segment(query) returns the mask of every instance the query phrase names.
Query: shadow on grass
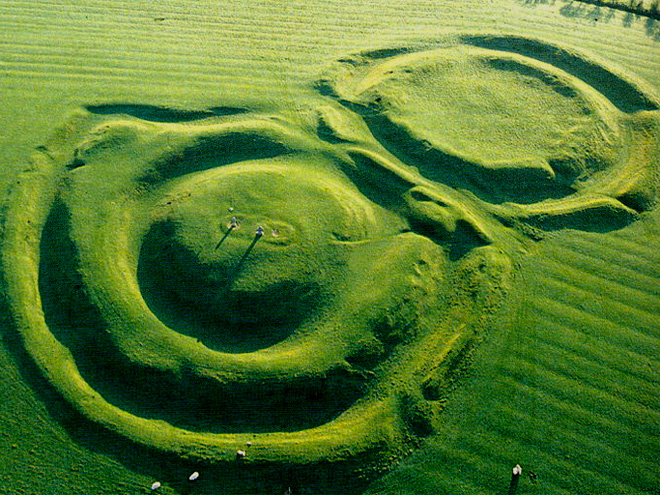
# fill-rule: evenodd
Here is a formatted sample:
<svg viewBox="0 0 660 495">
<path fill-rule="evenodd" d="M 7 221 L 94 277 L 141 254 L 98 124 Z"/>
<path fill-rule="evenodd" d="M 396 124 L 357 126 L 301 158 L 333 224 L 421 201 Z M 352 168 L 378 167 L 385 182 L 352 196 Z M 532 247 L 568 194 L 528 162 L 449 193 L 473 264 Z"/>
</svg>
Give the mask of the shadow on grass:
<svg viewBox="0 0 660 495">
<path fill-rule="evenodd" d="M 617 1 L 613 0 L 560 0 L 563 4 L 559 10 L 560 14 L 565 17 L 587 19 L 599 23 L 610 23 L 618 11 L 622 13 L 621 24 L 628 29 L 634 27 L 638 21 L 644 20 L 644 30 L 647 36 L 660 43 L 660 0 L 656 0 L 646 7 L 640 0 Z M 558 0 L 519 0 L 520 4 L 532 8 L 544 5 L 556 5 Z"/>
<path fill-rule="evenodd" d="M 507 495 L 516 495 L 518 489 L 519 481 L 520 476 L 512 475 L 512 476 L 508 490 Z"/>
<path fill-rule="evenodd" d="M 248 258 L 251 253 L 262 236 L 262 234 L 255 234 L 255 236 L 250 244 L 244 253 L 239 261 L 233 274 L 232 279 L 235 279 L 240 273 L 240 272 Z"/>
<path fill-rule="evenodd" d="M 188 122 L 218 116 L 228 116 L 242 114 L 247 112 L 245 108 L 225 107 L 214 107 L 202 110 L 198 110 L 194 111 L 140 104 L 113 104 L 91 105 L 86 107 L 89 112 L 99 115 L 112 115 L 123 114 L 144 120 L 155 122 L 166 123 Z"/>
<path fill-rule="evenodd" d="M 216 245 L 215 248 L 216 250 L 220 248 L 220 247 L 228 237 L 234 229 L 236 227 L 230 226 L 226 232 Z"/>
</svg>

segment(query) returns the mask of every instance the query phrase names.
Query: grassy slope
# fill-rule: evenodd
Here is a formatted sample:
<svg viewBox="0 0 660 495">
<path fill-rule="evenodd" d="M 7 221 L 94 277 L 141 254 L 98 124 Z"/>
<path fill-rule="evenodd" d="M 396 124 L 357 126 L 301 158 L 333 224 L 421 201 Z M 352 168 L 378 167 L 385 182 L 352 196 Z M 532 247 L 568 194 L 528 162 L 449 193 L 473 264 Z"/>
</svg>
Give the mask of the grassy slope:
<svg viewBox="0 0 660 495">
<path fill-rule="evenodd" d="M 13 2 L 0 3 L 0 72 L 5 103 L 0 118 L 1 178 L 6 185 L 34 145 L 41 144 L 54 126 L 76 104 L 130 102 L 202 107 L 220 104 L 295 106 L 309 104 L 314 93 L 306 84 L 315 77 L 320 64 L 345 53 L 368 47 L 427 38 L 450 29 L 490 29 L 529 34 L 574 44 L 639 75 L 660 87 L 660 49 L 655 40 L 658 24 L 617 14 L 595 21 L 591 11 L 559 13 L 561 5 L 522 6 L 516 2 L 383 2 L 297 2 L 283 8 L 280 2 L 196 2 L 181 6 L 165 2 L 88 2 L 84 5 Z M 651 247 L 658 237 L 651 218 L 616 236 L 566 234 L 567 239 L 552 241 L 526 263 L 519 298 L 497 339 L 482 349 L 478 367 L 463 391 L 455 397 L 447 415 L 447 433 L 434 439 L 373 491 L 400 493 L 407 487 L 443 493 L 506 493 L 510 463 L 519 462 L 539 475 L 537 485 L 524 477 L 519 492 L 551 493 L 641 493 L 660 484 L 650 462 L 659 444 L 649 435 L 658 429 L 658 340 L 657 312 L 658 260 Z M 42 383 L 20 353 L 0 353 L 0 459 L 0 493 L 138 493 L 166 468 L 146 465 L 137 473 L 115 461 L 108 451 L 87 449 L 85 439 L 96 434 L 69 420 L 67 430 L 51 416 L 72 418 L 66 408 L 46 409 L 31 387 Z M 584 273 L 599 275 L 597 295 L 608 294 L 615 302 L 586 299 Z M 622 460 L 634 463 L 630 473 L 618 463 Z M 14 352 L 17 347 L 11 337 L 4 340 Z M 518 429 L 512 428 L 512 420 L 520 420 Z M 579 434 L 573 426 L 587 425 Z"/>
</svg>

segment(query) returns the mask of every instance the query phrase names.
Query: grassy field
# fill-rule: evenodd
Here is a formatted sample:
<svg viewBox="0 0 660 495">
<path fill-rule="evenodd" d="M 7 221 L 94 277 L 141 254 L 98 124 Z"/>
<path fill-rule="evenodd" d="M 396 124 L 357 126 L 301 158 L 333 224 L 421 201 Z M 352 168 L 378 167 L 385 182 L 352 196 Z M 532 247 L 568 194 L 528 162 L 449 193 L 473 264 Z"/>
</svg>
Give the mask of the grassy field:
<svg viewBox="0 0 660 495">
<path fill-rule="evenodd" d="M 4 97 L 0 143 L 2 194 L 0 412 L 0 494 L 147 493 L 157 480 L 163 494 L 484 494 L 660 494 L 660 262 L 660 68 L 660 23 L 654 2 L 608 7 L 602 2 L 530 1 L 275 2 L 113 2 L 0 2 L 0 83 Z M 519 479 L 510 475 L 516 463 L 524 469 Z"/>
</svg>

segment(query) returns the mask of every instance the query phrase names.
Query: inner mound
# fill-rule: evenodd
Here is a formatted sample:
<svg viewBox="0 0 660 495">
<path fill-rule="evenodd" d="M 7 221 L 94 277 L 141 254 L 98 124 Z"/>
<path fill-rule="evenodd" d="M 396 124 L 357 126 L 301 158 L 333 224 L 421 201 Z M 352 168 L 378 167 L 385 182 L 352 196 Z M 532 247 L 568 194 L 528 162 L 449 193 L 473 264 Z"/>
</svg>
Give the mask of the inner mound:
<svg viewBox="0 0 660 495">
<path fill-rule="evenodd" d="M 216 260 L 202 260 L 199 255 L 183 238 L 178 224 L 170 220 L 154 224 L 143 240 L 138 267 L 138 279 L 143 297 L 153 313 L 167 326 L 178 333 L 196 338 L 207 347 L 223 352 L 236 353 L 252 352 L 275 345 L 290 336 L 312 314 L 327 292 L 320 281 L 297 276 L 283 268 L 280 273 L 263 266 L 263 246 L 268 242 L 259 240 L 251 247 L 255 235 L 233 232 L 228 235 L 244 239 L 226 239 L 218 250 Z M 209 238 L 209 243 L 215 245 L 213 238 Z"/>
<path fill-rule="evenodd" d="M 168 327 L 177 333 L 195 338 L 210 349 L 230 353 L 246 353 L 268 348 L 307 328 L 330 303 L 337 293 L 349 251 L 337 239 L 358 240 L 364 237 L 365 204 L 339 184 L 324 175 L 318 178 L 313 168 L 302 169 L 289 160 L 281 163 L 267 160 L 228 167 L 200 174 L 176 187 L 154 209 L 152 223 L 142 240 L 137 273 L 142 296 L 153 313 Z"/>
</svg>

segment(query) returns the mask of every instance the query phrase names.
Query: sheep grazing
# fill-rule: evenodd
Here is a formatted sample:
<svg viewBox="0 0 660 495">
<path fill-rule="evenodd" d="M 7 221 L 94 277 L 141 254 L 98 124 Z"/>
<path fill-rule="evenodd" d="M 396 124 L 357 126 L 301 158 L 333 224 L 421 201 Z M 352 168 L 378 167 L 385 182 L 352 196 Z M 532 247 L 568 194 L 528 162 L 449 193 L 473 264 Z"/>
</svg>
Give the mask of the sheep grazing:
<svg viewBox="0 0 660 495">
<path fill-rule="evenodd" d="M 239 450 L 236 452 L 236 456 L 239 458 L 241 458 L 245 457 L 246 453 L 244 450 Z"/>
<path fill-rule="evenodd" d="M 156 490 L 161 487 L 161 483 L 157 481 L 151 485 L 151 490 Z"/>
<path fill-rule="evenodd" d="M 188 480 L 190 481 L 194 481 L 199 478 L 199 473 L 195 471 L 189 476 Z"/>
</svg>

